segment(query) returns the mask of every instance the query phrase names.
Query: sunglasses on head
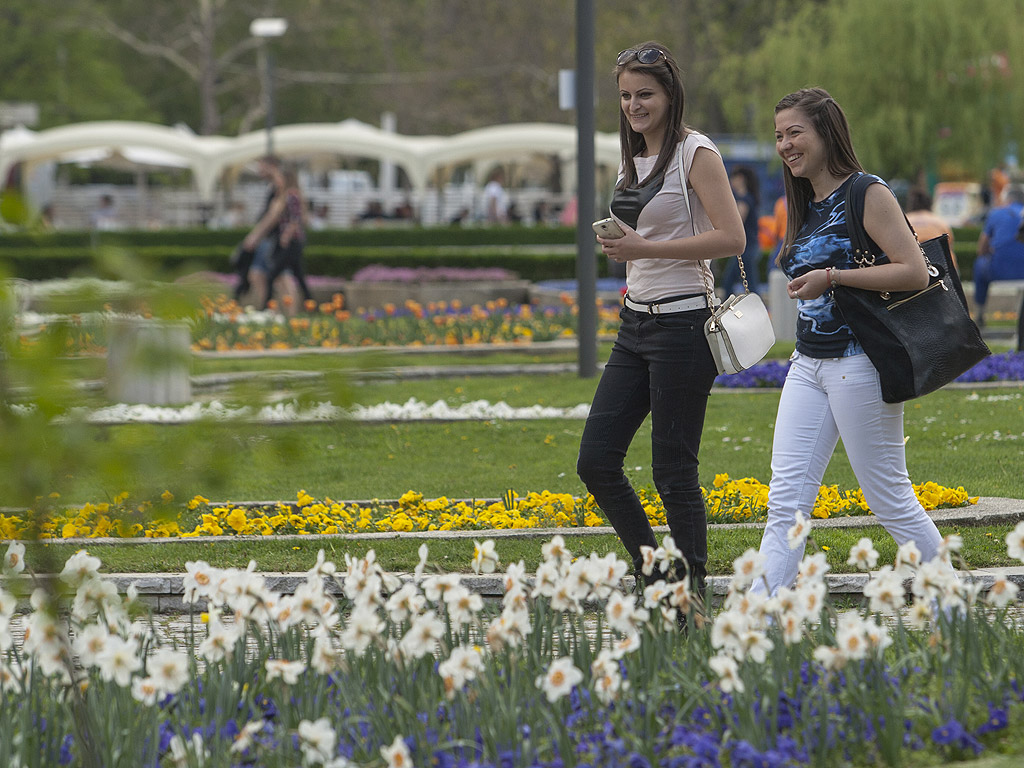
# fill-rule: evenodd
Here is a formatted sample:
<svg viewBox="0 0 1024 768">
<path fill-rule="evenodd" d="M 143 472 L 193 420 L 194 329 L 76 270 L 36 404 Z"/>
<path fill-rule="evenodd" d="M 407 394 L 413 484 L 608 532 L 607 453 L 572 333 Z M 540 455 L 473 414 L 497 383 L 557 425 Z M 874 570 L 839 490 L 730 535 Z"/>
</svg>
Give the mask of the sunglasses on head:
<svg viewBox="0 0 1024 768">
<path fill-rule="evenodd" d="M 620 52 L 617 57 L 617 66 L 621 66 L 629 62 L 635 57 L 641 64 L 648 65 L 653 64 L 666 54 L 662 50 L 655 48 L 646 48 L 642 49 L 627 49 Z"/>
</svg>

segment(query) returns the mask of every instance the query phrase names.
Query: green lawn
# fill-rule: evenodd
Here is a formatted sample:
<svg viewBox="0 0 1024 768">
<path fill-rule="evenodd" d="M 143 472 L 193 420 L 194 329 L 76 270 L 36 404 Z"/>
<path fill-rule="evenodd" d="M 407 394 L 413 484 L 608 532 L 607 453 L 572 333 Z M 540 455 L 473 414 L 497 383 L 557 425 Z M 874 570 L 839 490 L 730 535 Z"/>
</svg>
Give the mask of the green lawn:
<svg viewBox="0 0 1024 768">
<path fill-rule="evenodd" d="M 154 498 L 167 488 L 181 501 L 199 493 L 217 501 L 292 500 L 299 490 L 337 500 L 393 499 L 412 489 L 429 497 L 498 498 L 507 490 L 585 493 L 574 471 L 582 420 L 551 419 L 530 421 L 365 424 L 348 422 L 306 425 L 201 424 L 186 426 L 128 425 L 69 429 L 53 427 L 44 435 L 24 435 L 53 456 L 43 490 L 58 492 L 62 503 L 100 502 L 130 490 L 133 499 Z M 302 400 L 370 404 L 444 400 L 452 406 L 477 400 L 568 407 L 590 402 L 598 379 L 581 379 L 575 373 L 466 376 L 420 379 L 356 379 L 347 372 L 399 365 L 512 364 L 574 360 L 575 352 L 535 353 L 486 353 L 468 358 L 454 354 L 360 356 L 197 360 L 195 366 L 208 373 L 255 369 L 261 374 L 242 387 L 205 396 L 238 403 L 262 401 L 282 386 L 270 373 L 283 370 L 327 370 L 326 378 L 288 386 Z M 913 481 L 964 487 L 971 495 L 1024 498 L 1024 388 L 1020 384 L 994 388 L 946 389 L 906 405 L 908 467 Z M 701 454 L 701 483 L 708 487 L 718 473 L 769 481 L 771 444 L 779 391 L 738 392 L 718 389 L 710 400 Z M 333 541 L 225 543 L 103 548 L 108 570 L 179 570 L 189 558 L 244 565 L 253 556 L 267 570 L 305 569 L 321 545 L 336 556 L 363 546 Z M 732 560 L 759 540 L 758 531 L 712 533 L 712 572 L 729 572 Z M 973 566 L 1006 564 L 1003 527 L 974 530 L 967 552 Z M 627 472 L 637 486 L 652 486 L 649 426 L 643 426 L 627 456 Z M 373 544 L 394 570 L 412 568 L 419 541 L 390 541 Z M 453 541 L 440 546 L 435 559 L 439 567 L 466 568 L 472 543 Z M 845 490 L 857 486 L 840 444 L 823 481 Z M 817 541 L 838 551 L 833 568 L 844 568 L 845 552 L 860 534 L 829 532 Z M 501 542 L 504 559 L 537 562 L 540 544 Z M 10 471 L 0 476 L 0 499 L 17 498 L 25 476 Z M 97 375 L 97 360 L 68 362 L 75 377 L 90 378 Z M 586 550 L 608 551 L 619 546 L 614 537 L 587 537 Z M 98 470 L 96 461 L 84 461 L 83 444 L 115 455 Z M 65 552 L 66 546 L 53 544 L 50 553 Z M 5 446 L 13 457 L 21 446 Z M 25 462 L 21 473 L 36 469 Z M 878 547 L 889 539 L 878 535 Z"/>
</svg>

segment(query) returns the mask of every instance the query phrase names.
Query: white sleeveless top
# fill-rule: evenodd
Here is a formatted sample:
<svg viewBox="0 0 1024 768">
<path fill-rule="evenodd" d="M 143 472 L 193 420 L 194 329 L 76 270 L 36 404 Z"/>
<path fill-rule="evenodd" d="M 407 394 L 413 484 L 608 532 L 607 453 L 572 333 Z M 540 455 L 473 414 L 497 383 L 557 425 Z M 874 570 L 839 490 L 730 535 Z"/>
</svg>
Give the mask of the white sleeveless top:
<svg viewBox="0 0 1024 768">
<path fill-rule="evenodd" d="M 681 186 L 677 160 L 678 152 L 674 152 L 675 157 L 667 164 L 663 187 L 640 212 L 636 231 L 649 240 L 664 241 L 679 239 L 713 229 L 712 224 L 698 197 L 688 184 L 689 200 L 694 222 L 691 226 Z M 706 292 L 704 261 L 669 259 L 639 259 L 627 262 L 626 278 L 628 295 L 635 301 L 648 303 L 674 296 L 690 294 L 702 294 Z M 720 152 L 709 138 L 699 133 L 689 133 L 684 143 L 684 166 L 687 176 L 696 152 L 700 147 L 706 147 L 720 156 Z M 658 156 L 644 157 L 636 156 L 634 160 L 638 178 L 643 180 L 653 169 Z"/>
</svg>

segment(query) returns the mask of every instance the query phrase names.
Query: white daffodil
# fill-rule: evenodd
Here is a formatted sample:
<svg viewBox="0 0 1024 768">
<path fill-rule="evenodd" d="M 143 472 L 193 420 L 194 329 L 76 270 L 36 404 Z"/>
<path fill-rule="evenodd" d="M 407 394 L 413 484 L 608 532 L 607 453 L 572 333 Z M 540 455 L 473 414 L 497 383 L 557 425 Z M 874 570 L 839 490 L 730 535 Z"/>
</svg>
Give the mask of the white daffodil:
<svg viewBox="0 0 1024 768">
<path fill-rule="evenodd" d="M 741 658 L 750 660 L 759 664 L 763 664 L 767 658 L 767 653 L 773 649 L 774 645 L 770 639 L 762 631 L 751 629 L 741 634 L 739 649 L 740 647 Z"/>
<path fill-rule="evenodd" d="M 88 554 L 85 550 L 80 550 L 67 559 L 59 578 L 66 583 L 76 588 L 87 579 L 96 577 L 102 564 L 99 558 Z"/>
<path fill-rule="evenodd" d="M 606 600 L 613 592 L 618 590 L 622 579 L 628 571 L 628 565 L 614 553 L 609 553 L 599 559 L 593 551 L 589 558 L 586 570 L 592 577 L 591 593 L 596 600 Z"/>
<path fill-rule="evenodd" d="M 446 591 L 458 587 L 461 583 L 461 579 L 458 573 L 448 573 L 429 577 L 424 581 L 422 586 L 424 594 L 428 600 L 434 603 L 441 602 Z"/>
<path fill-rule="evenodd" d="M 126 640 L 117 636 L 112 635 L 107 641 L 103 650 L 99 653 L 96 661 L 99 672 L 102 678 L 107 681 L 113 681 L 122 688 L 126 688 L 130 685 L 132 674 L 142 668 L 142 661 L 139 655 L 139 648 L 137 642 L 133 639 Z"/>
<path fill-rule="evenodd" d="M 439 641 L 444 635 L 445 625 L 437 616 L 434 611 L 430 610 L 413 618 L 411 625 L 399 643 L 400 651 L 408 658 L 417 659 L 432 653 L 436 650 Z"/>
<path fill-rule="evenodd" d="M 81 629 L 77 634 L 72 644 L 72 649 L 79 659 L 80 664 L 85 668 L 96 666 L 101 655 L 111 635 L 105 626 L 97 624 L 89 624 Z"/>
<path fill-rule="evenodd" d="M 385 605 L 389 617 L 393 623 L 399 624 L 413 616 L 419 614 L 425 605 L 426 600 L 415 583 L 407 581 L 398 591 L 390 595 Z"/>
<path fill-rule="evenodd" d="M 525 595 L 526 581 L 526 568 L 524 560 L 517 561 L 519 562 L 509 564 L 506 570 L 503 581 L 503 588 L 507 594 L 516 591 L 523 591 Z"/>
<path fill-rule="evenodd" d="M 837 627 L 836 638 L 837 645 L 845 657 L 851 660 L 857 660 L 865 658 L 869 649 L 869 643 L 865 633 L 865 623 L 860 616 L 852 612 L 847 612 L 840 616 Z"/>
<path fill-rule="evenodd" d="M 562 657 L 552 662 L 545 674 L 537 677 L 536 682 L 536 687 L 543 690 L 549 702 L 554 702 L 570 693 L 574 687 L 583 681 L 583 674 L 573 663 L 572 659 L 568 657 Z"/>
<path fill-rule="evenodd" d="M 592 681 L 595 692 L 599 700 L 604 704 L 608 704 L 615 700 L 625 687 L 618 660 L 609 649 L 602 649 L 591 665 Z"/>
<path fill-rule="evenodd" d="M 890 566 L 886 565 L 875 574 L 863 589 L 863 595 L 869 598 L 869 605 L 871 610 L 889 615 L 894 615 L 901 610 L 905 601 L 905 594 L 902 577 Z"/>
<path fill-rule="evenodd" d="M 663 540 L 662 547 L 665 553 L 666 559 L 670 562 L 683 559 L 683 554 L 671 535 L 666 535 Z"/>
<path fill-rule="evenodd" d="M 17 599 L 11 594 L 0 587 L 0 618 L 8 619 L 13 616 L 17 608 Z"/>
<path fill-rule="evenodd" d="M 414 569 L 414 577 L 417 579 L 421 578 L 426 566 L 429 552 L 428 545 L 424 543 L 419 546 L 418 553 L 418 562 Z"/>
<path fill-rule="evenodd" d="M 920 566 L 917 571 L 912 584 L 912 591 L 918 597 L 935 600 L 942 600 L 949 593 L 954 595 L 957 591 L 958 582 L 955 574 L 944 560 L 936 558 Z"/>
<path fill-rule="evenodd" d="M 235 736 L 232 744 L 229 750 L 230 753 L 242 753 L 250 749 L 254 744 L 255 736 L 262 732 L 266 724 L 265 720 L 261 719 L 247 722 Z"/>
<path fill-rule="evenodd" d="M 894 564 L 894 569 L 907 576 L 912 575 L 915 570 L 920 567 L 922 558 L 920 550 L 912 540 L 902 545 L 898 548 Z"/>
<path fill-rule="evenodd" d="M 826 671 L 836 671 L 841 669 L 845 666 L 847 659 L 840 648 L 821 645 L 816 648 L 813 652 L 813 657 Z"/>
<path fill-rule="evenodd" d="M 24 571 L 25 565 L 25 547 L 24 543 L 17 541 L 11 541 L 5 555 L 2 568 L 3 572 L 9 575 L 17 575 Z"/>
<path fill-rule="evenodd" d="M 162 648 L 155 651 L 146 664 L 149 675 L 162 693 L 174 694 L 181 690 L 192 677 L 187 655 L 167 648 Z"/>
<path fill-rule="evenodd" d="M 957 554 L 962 551 L 963 543 L 963 538 L 959 534 L 953 533 L 945 536 L 939 546 L 938 555 L 949 562 L 952 558 L 952 555 Z"/>
<path fill-rule="evenodd" d="M 605 610 L 608 625 L 617 631 L 626 634 L 636 632 L 639 626 L 649 618 L 649 612 L 643 608 L 637 608 L 634 600 L 620 592 L 615 592 L 608 599 Z"/>
<path fill-rule="evenodd" d="M 438 672 L 444 683 L 446 697 L 451 698 L 469 682 L 475 679 L 478 674 L 483 668 L 483 657 L 480 649 L 475 646 L 457 646 L 452 651 L 449 657 L 438 665 Z"/>
<path fill-rule="evenodd" d="M 886 627 L 874 621 L 866 621 L 863 625 L 863 630 L 864 636 L 870 648 L 871 648 L 879 658 L 888 647 L 892 645 L 893 641 L 887 631 Z"/>
<path fill-rule="evenodd" d="M 347 624 L 341 635 L 341 643 L 344 648 L 353 652 L 358 656 L 363 655 L 370 644 L 378 641 L 385 629 L 385 623 L 373 606 L 358 603 L 352 610 Z"/>
<path fill-rule="evenodd" d="M 265 663 L 266 675 L 266 681 L 269 682 L 279 678 L 287 685 L 293 685 L 297 684 L 301 675 L 307 667 L 303 661 L 294 661 L 283 659 L 267 659 Z"/>
<path fill-rule="evenodd" d="M 640 649 L 641 641 L 639 633 L 632 633 L 624 635 L 612 643 L 612 654 L 617 659 L 621 659 L 626 655 Z"/>
<path fill-rule="evenodd" d="M 542 545 L 542 554 L 545 561 L 555 561 L 556 563 L 572 559 L 572 553 L 566 548 L 564 538 L 560 535 L 554 535 L 551 540 Z"/>
<path fill-rule="evenodd" d="M 708 663 L 713 672 L 718 676 L 719 685 L 724 693 L 737 692 L 745 691 L 745 686 L 739 674 L 739 669 L 737 661 L 729 655 L 720 654 L 710 658 Z"/>
<path fill-rule="evenodd" d="M 661 603 L 670 593 L 669 585 L 663 580 L 659 579 L 658 581 L 645 587 L 643 592 L 644 600 L 644 606 L 650 609 L 656 609 Z"/>
<path fill-rule="evenodd" d="M 401 736 L 396 736 L 391 745 L 380 748 L 380 753 L 387 765 L 387 768 L 413 768 L 411 754 L 405 742 Z"/>
<path fill-rule="evenodd" d="M 554 594 L 562 578 L 559 561 L 552 559 L 546 559 L 538 565 L 535 574 L 534 587 L 531 593 L 531 598 L 546 597 L 551 598 Z"/>
<path fill-rule="evenodd" d="M 657 562 L 656 557 L 656 549 L 645 544 L 640 547 L 642 562 L 641 571 L 643 575 L 650 576 L 652 575 Z"/>
<path fill-rule="evenodd" d="M 210 613 L 207 628 L 207 637 L 200 642 L 198 650 L 203 658 L 208 662 L 213 663 L 229 658 L 233 655 L 236 645 L 244 633 L 240 626 L 236 624 L 225 626 L 216 613 Z"/>
<path fill-rule="evenodd" d="M 989 589 L 985 600 L 991 605 L 1001 608 L 1005 606 L 1016 599 L 1019 589 L 1017 585 L 1000 575 L 995 580 Z"/>
<path fill-rule="evenodd" d="M 873 569 L 876 565 L 879 557 L 879 554 L 873 545 L 873 540 L 867 537 L 863 537 L 851 549 L 847 564 L 856 566 L 859 570 L 866 571 Z"/>
<path fill-rule="evenodd" d="M 1009 557 L 1019 560 L 1024 561 L 1024 520 L 1016 525 L 1016 527 L 1006 535 L 1005 540 Z"/>
<path fill-rule="evenodd" d="M 738 590 L 745 589 L 764 574 L 764 556 L 759 552 L 751 548 L 747 550 L 733 562 L 734 573 L 732 584 L 733 588 Z"/>
<path fill-rule="evenodd" d="M 799 567 L 798 581 L 804 583 L 818 581 L 823 581 L 825 575 L 831 568 L 827 561 L 826 555 L 822 552 L 818 552 L 804 557 Z"/>
<path fill-rule="evenodd" d="M 794 645 L 800 643 L 803 639 L 805 624 L 804 618 L 801 613 L 793 612 L 786 612 L 781 614 L 777 617 L 779 628 L 780 626 L 784 644 L 788 646 Z"/>
<path fill-rule="evenodd" d="M 326 560 L 325 551 L 321 548 L 318 552 L 317 560 L 313 567 L 307 573 L 307 580 L 319 582 L 323 578 L 328 578 L 333 577 L 337 569 L 335 563 Z"/>
<path fill-rule="evenodd" d="M 297 729 L 300 749 L 307 764 L 322 764 L 331 758 L 336 746 L 336 733 L 327 717 L 322 717 L 315 721 L 301 720 Z"/>
<path fill-rule="evenodd" d="M 160 693 L 160 689 L 152 677 L 146 677 L 137 677 L 133 678 L 131 686 L 131 694 L 133 699 L 146 706 L 154 706 Z"/>
<path fill-rule="evenodd" d="M 787 539 L 790 549 L 794 550 L 804 546 L 806 540 L 811 530 L 811 524 L 808 518 L 798 511 L 796 514 L 794 525 L 789 528 L 787 532 Z"/>
<path fill-rule="evenodd" d="M 461 587 L 457 590 L 453 590 L 446 595 L 446 601 L 449 619 L 453 629 L 457 630 L 466 624 L 470 624 L 477 616 L 483 608 L 483 599 L 479 594 L 471 592 L 466 587 Z"/>
<path fill-rule="evenodd" d="M 183 602 L 188 603 L 194 603 L 200 598 L 211 598 L 217 588 L 221 578 L 221 571 L 212 567 L 204 561 L 187 561 L 186 566 L 186 572 L 183 578 L 183 587 L 184 591 Z"/>
<path fill-rule="evenodd" d="M 815 581 L 804 584 L 799 584 L 796 590 L 797 600 L 800 607 L 800 612 L 806 621 L 816 627 L 820 622 L 820 616 L 825 603 L 826 587 L 823 581 Z"/>
<path fill-rule="evenodd" d="M 922 598 L 916 598 L 911 604 L 907 614 L 907 621 L 914 628 L 922 630 L 926 629 L 933 618 L 933 612 L 930 601 Z"/>
<path fill-rule="evenodd" d="M 472 567 L 475 573 L 479 574 L 484 573 L 493 573 L 499 562 L 499 557 L 495 550 L 495 543 L 491 538 L 482 542 L 474 541 L 474 553 L 472 561 Z"/>
<path fill-rule="evenodd" d="M 750 628 L 750 618 L 735 610 L 728 610 L 719 613 L 715 618 L 712 628 L 711 641 L 714 648 L 731 650 L 740 648 L 742 635 Z"/>
<path fill-rule="evenodd" d="M 555 589 L 551 596 L 551 606 L 553 610 L 561 612 L 582 614 L 582 599 L 578 594 L 574 585 L 569 579 L 562 579 L 555 584 Z"/>
</svg>

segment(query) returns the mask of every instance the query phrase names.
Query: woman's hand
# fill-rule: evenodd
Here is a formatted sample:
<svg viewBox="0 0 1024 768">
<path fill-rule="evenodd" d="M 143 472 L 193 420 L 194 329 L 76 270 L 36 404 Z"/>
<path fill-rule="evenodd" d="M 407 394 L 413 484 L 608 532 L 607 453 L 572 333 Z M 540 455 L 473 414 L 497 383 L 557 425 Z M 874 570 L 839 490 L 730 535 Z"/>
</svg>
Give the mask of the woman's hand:
<svg viewBox="0 0 1024 768">
<path fill-rule="evenodd" d="M 620 227 L 624 233 L 623 237 L 617 238 L 607 238 L 597 237 L 597 242 L 601 245 L 603 253 L 615 262 L 622 263 L 644 257 L 643 252 L 648 241 L 627 225 L 619 222 Z"/>
<path fill-rule="evenodd" d="M 787 292 L 790 298 L 804 300 L 813 300 L 825 293 L 830 287 L 826 270 L 822 269 L 814 269 L 795 278 L 787 284 Z"/>
</svg>

